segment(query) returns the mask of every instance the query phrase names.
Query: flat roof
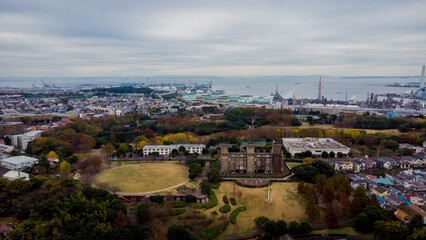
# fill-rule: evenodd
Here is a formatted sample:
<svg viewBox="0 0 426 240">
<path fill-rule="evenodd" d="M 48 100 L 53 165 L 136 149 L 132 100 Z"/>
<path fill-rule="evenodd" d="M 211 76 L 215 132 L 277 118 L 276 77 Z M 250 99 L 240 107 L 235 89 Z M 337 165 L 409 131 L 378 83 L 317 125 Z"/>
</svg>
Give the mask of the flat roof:
<svg viewBox="0 0 426 240">
<path fill-rule="evenodd" d="M 295 150 L 304 151 L 309 150 L 313 150 L 317 149 L 324 150 L 330 149 L 331 150 L 337 149 L 346 150 L 351 150 L 348 147 L 338 142 L 331 138 L 282 138 L 283 144 L 284 144 Z"/>
<path fill-rule="evenodd" d="M 16 156 L 14 157 L 10 157 L 3 160 L 3 162 L 6 162 L 15 164 L 22 163 L 28 161 L 33 161 L 38 159 L 26 156 Z"/>
</svg>

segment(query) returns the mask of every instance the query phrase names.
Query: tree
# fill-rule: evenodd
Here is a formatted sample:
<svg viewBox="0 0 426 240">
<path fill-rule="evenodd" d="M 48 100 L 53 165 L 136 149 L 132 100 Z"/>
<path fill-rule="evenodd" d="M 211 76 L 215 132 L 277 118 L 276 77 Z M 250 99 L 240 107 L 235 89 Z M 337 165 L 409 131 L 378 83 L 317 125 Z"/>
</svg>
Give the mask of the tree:
<svg viewBox="0 0 426 240">
<path fill-rule="evenodd" d="M 221 181 L 222 179 L 222 177 L 219 171 L 215 168 L 213 168 L 213 170 L 212 168 L 208 174 L 207 173 L 208 181 L 211 183 L 216 183 Z"/>
<path fill-rule="evenodd" d="M 120 228 L 125 227 L 127 224 L 127 218 L 123 211 L 120 210 L 117 214 L 118 219 L 114 219 L 114 226 Z"/>
<path fill-rule="evenodd" d="M 172 224 L 168 229 L 167 235 L 167 239 L 170 240 L 195 240 L 196 238 L 194 237 L 189 233 L 188 232 L 183 225 Z"/>
<path fill-rule="evenodd" d="M 360 206 L 358 201 L 356 201 L 358 200 L 354 198 L 351 202 L 350 205 L 350 212 L 351 216 L 355 216 L 358 215 L 358 214 L 360 210 Z"/>
<path fill-rule="evenodd" d="M 412 232 L 415 229 L 421 229 L 423 226 L 423 219 L 421 215 L 417 214 L 415 214 L 411 219 L 408 225 L 408 226 Z"/>
<path fill-rule="evenodd" d="M 353 157 L 353 153 L 351 152 L 349 152 L 348 155 L 351 159 Z"/>
<path fill-rule="evenodd" d="M 369 199 L 369 204 L 367 205 L 378 206 L 379 206 L 379 202 L 375 194 L 372 194 L 370 198 Z"/>
<path fill-rule="evenodd" d="M 14 156 L 21 156 L 22 155 L 21 151 L 14 149 L 11 151 L 11 155 Z"/>
<path fill-rule="evenodd" d="M 354 195 L 354 200 L 355 198 L 358 202 L 361 209 L 365 208 L 365 207 L 367 203 L 367 198 L 365 189 L 363 184 L 359 184 L 355 190 Z"/>
<path fill-rule="evenodd" d="M 337 155 L 338 158 L 343 158 L 343 153 L 342 152 L 338 152 Z"/>
<path fill-rule="evenodd" d="M 322 193 L 322 192 L 327 181 L 327 177 L 323 174 L 319 175 L 318 174 L 315 178 L 315 187 L 317 191 Z"/>
<path fill-rule="evenodd" d="M 293 221 L 289 223 L 288 229 L 290 234 L 292 235 L 296 235 L 300 233 L 300 228 L 299 224 L 295 221 Z"/>
<path fill-rule="evenodd" d="M 66 161 L 62 161 L 60 164 L 60 174 L 63 176 L 67 176 L 70 172 L 70 164 Z"/>
<path fill-rule="evenodd" d="M 324 150 L 321 154 L 321 157 L 324 158 L 328 158 L 329 156 L 329 154 L 325 151 Z"/>
<path fill-rule="evenodd" d="M 310 224 L 307 222 L 301 222 L 299 229 L 300 234 L 301 234 L 305 235 L 310 233 L 312 232 L 312 228 Z"/>
<path fill-rule="evenodd" d="M 269 233 L 272 236 L 278 236 L 278 227 L 276 222 L 271 220 L 267 221 L 264 225 L 264 227 L 265 233 Z"/>
<path fill-rule="evenodd" d="M 259 216 L 261 217 L 256 217 L 254 220 L 255 224 L 259 226 L 262 226 L 268 221 L 270 220 L 268 218 L 264 216 Z"/>
<path fill-rule="evenodd" d="M 41 167 L 48 168 L 50 167 L 50 163 L 46 157 L 42 156 L 39 160 L 39 164 Z"/>
<path fill-rule="evenodd" d="M 109 158 L 115 151 L 115 147 L 110 143 L 109 143 L 105 145 L 104 145 L 101 150 L 101 152 L 106 154 Z"/>
<path fill-rule="evenodd" d="M 8 136 L 7 135 L 4 139 L 4 143 L 7 145 L 12 145 L 12 141 L 10 137 Z"/>
<path fill-rule="evenodd" d="M 287 223 L 283 220 L 278 220 L 277 222 L 277 226 L 278 236 L 281 236 L 287 233 L 288 232 L 288 228 Z"/>
<path fill-rule="evenodd" d="M 200 185 L 201 193 L 208 195 L 210 193 L 211 189 L 211 187 L 209 183 L 205 182 L 201 182 Z"/>
<path fill-rule="evenodd" d="M 306 205 L 305 213 L 308 215 L 309 219 L 313 221 L 318 219 L 320 215 L 320 213 L 315 201 L 313 197 L 311 195 L 310 197 L 307 206 Z"/>
<path fill-rule="evenodd" d="M 338 222 L 338 218 L 335 207 L 331 204 L 327 204 L 326 213 L 325 212 L 324 220 L 328 228 L 336 228 L 339 226 Z"/>
<path fill-rule="evenodd" d="M 329 155 L 330 158 L 334 158 L 335 156 L 335 154 L 332 150 Z"/>
<path fill-rule="evenodd" d="M 374 226 L 375 238 L 376 239 L 398 240 L 402 239 L 406 239 L 409 233 L 409 231 L 408 227 L 404 225 L 399 221 L 393 221 L 389 222 L 385 221 L 377 221 Z"/>
<path fill-rule="evenodd" d="M 189 173 L 189 178 L 192 180 L 198 175 L 201 173 L 202 173 L 202 168 L 200 164 L 198 163 L 194 162 L 192 163 L 191 163 L 189 171 L 190 175 Z"/>
<path fill-rule="evenodd" d="M 374 226 L 375 225 L 371 226 L 369 225 L 371 224 L 368 218 L 367 214 L 363 213 L 361 213 L 357 215 L 354 220 L 354 226 L 357 231 L 363 232 L 367 232 L 371 231 Z"/>
<path fill-rule="evenodd" d="M 47 158 L 51 158 L 58 159 L 59 158 L 57 154 L 53 151 L 50 151 L 47 156 Z"/>
<path fill-rule="evenodd" d="M 388 149 L 392 149 L 390 150 L 395 151 L 399 148 L 399 143 L 397 141 L 391 140 L 383 140 L 381 143 L 381 145 Z"/>
<path fill-rule="evenodd" d="M 323 192 L 323 198 L 325 203 L 329 203 L 333 201 L 334 197 L 334 193 L 332 192 L 328 186 L 325 186 Z"/>
<path fill-rule="evenodd" d="M 149 208 L 149 204 L 145 203 L 142 203 L 136 207 L 135 214 L 137 219 L 140 224 L 144 223 L 145 221 L 149 219 L 149 211 L 148 213 Z"/>
</svg>

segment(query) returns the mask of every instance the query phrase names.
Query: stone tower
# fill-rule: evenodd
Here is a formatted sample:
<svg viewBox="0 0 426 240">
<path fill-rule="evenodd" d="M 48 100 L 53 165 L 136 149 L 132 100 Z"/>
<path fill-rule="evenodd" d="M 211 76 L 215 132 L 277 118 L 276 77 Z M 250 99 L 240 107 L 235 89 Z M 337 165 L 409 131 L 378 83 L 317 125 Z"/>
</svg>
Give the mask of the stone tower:
<svg viewBox="0 0 426 240">
<path fill-rule="evenodd" d="M 281 174 L 282 172 L 282 167 L 283 155 L 281 147 L 281 144 L 273 144 L 272 148 L 273 158 L 273 173 L 276 174 Z"/>
<path fill-rule="evenodd" d="M 220 149 L 221 149 L 219 157 L 220 166 L 220 170 L 222 174 L 227 174 L 229 170 L 228 152 L 228 144 L 220 144 Z"/>
<path fill-rule="evenodd" d="M 253 175 L 255 172 L 255 164 L 254 160 L 255 156 L 255 144 L 250 143 L 246 145 L 247 155 L 247 174 Z"/>
</svg>

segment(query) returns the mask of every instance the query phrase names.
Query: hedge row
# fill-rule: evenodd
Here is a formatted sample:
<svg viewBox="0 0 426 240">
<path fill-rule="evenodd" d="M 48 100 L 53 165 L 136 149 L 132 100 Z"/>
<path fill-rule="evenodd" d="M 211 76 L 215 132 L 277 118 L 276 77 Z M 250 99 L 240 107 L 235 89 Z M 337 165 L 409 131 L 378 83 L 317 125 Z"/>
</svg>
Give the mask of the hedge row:
<svg viewBox="0 0 426 240">
<path fill-rule="evenodd" d="M 188 204 L 184 201 L 173 201 L 172 204 L 173 208 L 180 208 L 188 206 L 186 205 Z"/>
<path fill-rule="evenodd" d="M 246 207 L 244 206 L 240 206 L 242 207 L 239 207 L 232 211 L 230 215 L 230 222 L 234 224 L 236 224 L 236 220 L 238 215 L 240 214 L 238 213 L 245 211 L 246 209 Z"/>
<path fill-rule="evenodd" d="M 214 189 L 218 189 L 220 187 L 220 183 L 219 182 L 217 183 L 210 183 L 211 187 Z"/>
<path fill-rule="evenodd" d="M 231 210 L 231 206 L 228 204 L 226 204 L 222 206 L 219 210 L 220 212 L 225 213 L 229 212 Z"/>
<path fill-rule="evenodd" d="M 174 215 L 177 215 L 175 216 L 183 214 L 186 210 L 186 208 L 177 208 L 179 209 L 174 209 Z"/>
</svg>

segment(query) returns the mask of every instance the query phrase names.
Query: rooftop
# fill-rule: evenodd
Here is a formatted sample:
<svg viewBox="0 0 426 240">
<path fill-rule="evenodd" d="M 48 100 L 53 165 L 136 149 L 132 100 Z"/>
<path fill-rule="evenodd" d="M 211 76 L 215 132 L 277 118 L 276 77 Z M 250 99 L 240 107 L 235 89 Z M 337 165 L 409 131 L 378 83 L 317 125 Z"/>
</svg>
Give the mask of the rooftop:
<svg viewBox="0 0 426 240">
<path fill-rule="evenodd" d="M 317 149 L 333 149 L 349 150 L 349 148 L 331 138 L 283 138 L 282 140 L 285 146 L 288 146 L 296 150 L 301 150 L 303 151 Z"/>
</svg>

